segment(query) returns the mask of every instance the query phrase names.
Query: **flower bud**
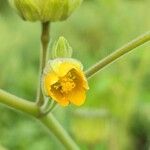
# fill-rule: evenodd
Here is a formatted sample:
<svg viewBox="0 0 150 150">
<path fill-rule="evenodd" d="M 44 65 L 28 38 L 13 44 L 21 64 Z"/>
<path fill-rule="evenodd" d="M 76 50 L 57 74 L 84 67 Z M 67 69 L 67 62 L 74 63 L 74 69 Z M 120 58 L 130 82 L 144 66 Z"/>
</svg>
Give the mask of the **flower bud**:
<svg viewBox="0 0 150 150">
<path fill-rule="evenodd" d="M 72 56 L 72 48 L 69 44 L 67 40 L 63 37 L 60 37 L 57 42 L 55 42 L 52 48 L 52 59 L 59 58 L 67 58 L 68 56 L 68 58 Z"/>
<path fill-rule="evenodd" d="M 17 11 L 21 17 L 25 20 L 32 21 L 38 21 L 45 22 L 50 21 L 52 22 L 64 20 L 68 18 L 77 7 L 81 4 L 82 0 L 9 0 L 12 5 Z"/>
</svg>

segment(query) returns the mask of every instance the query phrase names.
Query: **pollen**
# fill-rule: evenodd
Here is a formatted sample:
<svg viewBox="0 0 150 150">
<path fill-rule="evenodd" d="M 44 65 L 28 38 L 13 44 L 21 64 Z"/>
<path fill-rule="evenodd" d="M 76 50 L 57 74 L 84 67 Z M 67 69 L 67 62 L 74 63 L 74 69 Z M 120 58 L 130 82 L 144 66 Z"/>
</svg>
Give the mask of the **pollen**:
<svg viewBox="0 0 150 150">
<path fill-rule="evenodd" d="M 62 93 L 67 93 L 71 91 L 75 86 L 75 84 L 73 80 L 65 77 L 65 78 L 62 79 L 60 84 L 61 84 L 62 89 L 61 90 Z"/>
<path fill-rule="evenodd" d="M 73 75 L 72 74 L 70 71 L 66 76 L 62 77 L 57 83 L 52 86 L 57 90 L 59 89 L 62 94 L 64 93 L 68 94 L 67 93 L 74 89 L 76 85 L 74 79 L 77 78 Z"/>
<path fill-rule="evenodd" d="M 74 81 L 75 77 L 74 74 L 73 76 L 71 72 L 68 73 L 68 74 L 60 79 L 61 91 L 61 93 L 67 93 L 71 91 L 71 90 L 75 88 L 76 85 Z"/>
</svg>

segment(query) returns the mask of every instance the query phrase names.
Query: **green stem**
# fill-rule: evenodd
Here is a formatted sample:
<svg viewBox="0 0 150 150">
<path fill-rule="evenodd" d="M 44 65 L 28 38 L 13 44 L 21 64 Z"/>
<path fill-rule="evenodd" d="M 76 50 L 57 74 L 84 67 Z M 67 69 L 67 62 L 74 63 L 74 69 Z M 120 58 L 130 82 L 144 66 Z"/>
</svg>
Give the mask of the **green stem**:
<svg viewBox="0 0 150 150">
<path fill-rule="evenodd" d="M 65 147 L 67 150 L 79 150 L 78 146 L 75 144 L 75 143 L 70 137 L 67 133 L 58 122 L 54 117 L 52 114 L 50 114 L 45 116 L 41 118 L 40 117 L 40 122 L 41 120 L 42 124 L 48 128 L 48 130 L 54 132 L 56 137 L 58 138 Z"/>
<path fill-rule="evenodd" d="M 45 115 L 46 115 L 53 111 L 56 107 L 58 103 L 53 100 L 51 100 L 52 103 L 50 105 L 48 109 L 46 109 L 46 111 L 42 114 Z"/>
<path fill-rule="evenodd" d="M 42 106 L 44 102 L 44 97 L 42 93 L 41 86 L 41 79 L 43 72 L 47 59 L 47 52 L 50 39 L 50 33 L 49 35 L 50 26 L 50 22 L 44 22 L 46 23 L 42 23 L 42 28 L 41 41 L 42 47 L 40 57 L 41 55 L 40 62 L 40 75 L 39 84 L 37 92 L 37 102 L 38 106 Z"/>
<path fill-rule="evenodd" d="M 13 95 L 6 92 L 0 89 L 0 103 L 5 105 L 16 110 L 18 110 L 28 114 L 36 118 L 45 126 L 46 126 L 49 131 L 51 131 L 64 146 L 66 149 L 75 150 L 79 150 L 78 146 L 76 144 L 63 128 L 55 118 L 52 114 L 41 116 L 41 112 L 39 111 L 39 107 L 35 104 L 37 103 L 30 102 L 28 101 Z"/>
<path fill-rule="evenodd" d="M 94 75 L 99 71 L 105 67 L 109 64 L 113 63 L 115 61 L 123 55 L 129 52 L 135 48 L 149 41 L 150 39 L 150 32 L 147 32 L 147 33 L 138 37 L 132 41 L 120 48 L 108 56 L 103 59 L 93 66 L 86 71 L 85 73 L 87 77 L 88 78 L 92 77 Z"/>
<path fill-rule="evenodd" d="M 18 110 L 24 112 L 33 116 L 38 116 L 39 110 L 39 109 L 35 103 L 28 101 L 13 95 L 0 89 L 0 103 L 1 103 L 8 106 L 9 107 L 14 108 L 12 109 Z"/>
</svg>

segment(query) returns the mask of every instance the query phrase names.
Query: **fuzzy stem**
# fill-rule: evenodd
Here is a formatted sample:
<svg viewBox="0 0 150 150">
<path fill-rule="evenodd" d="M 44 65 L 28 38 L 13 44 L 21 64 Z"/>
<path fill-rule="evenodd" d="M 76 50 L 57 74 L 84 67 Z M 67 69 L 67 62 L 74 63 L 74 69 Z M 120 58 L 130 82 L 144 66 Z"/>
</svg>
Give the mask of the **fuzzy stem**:
<svg viewBox="0 0 150 150">
<path fill-rule="evenodd" d="M 44 97 L 42 93 L 41 86 L 41 79 L 43 72 L 46 62 L 47 58 L 47 51 L 50 39 L 50 33 L 49 35 L 50 26 L 50 22 L 44 22 L 46 23 L 42 23 L 42 27 L 41 40 L 42 47 L 40 57 L 41 57 L 40 60 L 40 76 L 38 89 L 37 94 L 37 102 L 38 106 L 42 106 L 44 102 Z"/>
<path fill-rule="evenodd" d="M 114 52 L 100 61 L 96 64 L 94 65 L 85 72 L 87 78 L 89 78 L 96 74 L 99 71 L 108 65 L 112 63 L 125 54 L 129 52 L 135 48 L 149 41 L 150 39 L 150 32 L 147 32 L 147 33 L 138 37 L 132 41 L 122 47 L 118 49 Z"/>
<path fill-rule="evenodd" d="M 28 101 L 13 95 L 0 89 L 0 103 L 5 105 L 9 107 L 10 108 L 21 111 L 22 112 L 26 113 L 34 117 L 46 127 L 47 127 L 47 129 L 55 135 L 59 141 L 63 144 L 66 149 L 71 150 L 79 150 L 78 146 L 76 144 L 68 134 L 63 128 L 60 124 L 55 118 L 52 114 L 41 116 L 41 113 L 38 106 L 37 107 L 36 103 L 30 102 Z"/>
<path fill-rule="evenodd" d="M 62 127 L 54 117 L 51 113 L 47 115 L 42 117 L 41 119 L 40 117 L 40 120 L 44 126 L 46 126 L 48 130 L 54 132 L 56 137 L 60 140 L 67 150 L 79 150 L 78 146 L 75 143 L 70 137 L 68 134 Z"/>
<path fill-rule="evenodd" d="M 8 106 L 9 107 L 14 109 L 17 110 L 24 112 L 33 116 L 38 116 L 39 110 L 39 109 L 35 103 L 28 101 L 11 94 L 0 89 L 0 103 L 1 103 Z"/>
</svg>

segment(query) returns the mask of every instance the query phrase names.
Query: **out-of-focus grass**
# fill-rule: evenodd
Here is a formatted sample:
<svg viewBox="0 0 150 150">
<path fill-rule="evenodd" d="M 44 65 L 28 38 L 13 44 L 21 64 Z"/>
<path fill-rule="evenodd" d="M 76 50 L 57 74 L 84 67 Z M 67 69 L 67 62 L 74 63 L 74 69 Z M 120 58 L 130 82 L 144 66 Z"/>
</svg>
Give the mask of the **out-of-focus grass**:
<svg viewBox="0 0 150 150">
<path fill-rule="evenodd" d="M 143 106 L 146 106 L 148 111 L 150 106 L 150 72 L 149 68 L 150 64 L 149 44 L 145 44 L 131 54 L 120 59 L 119 61 L 102 71 L 89 81 L 90 87 L 85 105 L 80 108 L 84 110 L 88 107 L 88 114 L 91 119 L 87 119 L 84 115 L 79 114 L 75 115 L 77 107 L 72 106 L 65 108 L 58 107 L 54 112 L 58 119 L 71 134 L 79 143 L 82 149 L 107 149 L 111 150 L 134 149 L 137 141 L 140 143 L 141 141 L 136 140 L 140 135 L 135 133 L 136 127 L 140 128 L 140 121 L 144 122 L 139 119 L 137 124 L 135 117 L 131 114 L 144 111 Z M 83 4 L 67 21 L 60 23 L 53 23 L 51 32 L 52 42 L 62 35 L 66 37 L 74 49 L 74 57 L 82 61 L 86 69 L 94 63 L 137 36 L 149 30 L 150 24 L 149 18 L 150 10 L 149 11 L 150 1 L 146 0 L 85 0 Z M 29 99 L 34 100 L 36 93 L 36 89 L 38 77 L 38 71 L 40 40 L 40 23 L 31 23 L 22 21 L 5 3 L 7 1 L 1 0 L 0 7 L 0 87 L 15 94 Z M 14 150 L 19 149 L 23 150 L 27 149 L 31 150 L 56 149 L 60 149 L 61 147 L 52 136 L 50 137 L 31 119 L 23 115 L 12 111 L 0 106 L 1 117 L 0 118 L 0 143 L 9 149 Z M 93 119 L 90 113 L 93 109 L 100 110 L 105 110 L 109 112 L 106 118 L 99 116 Z M 141 128 L 147 127 L 149 131 L 148 123 L 146 120 Z M 149 139 L 149 132 L 144 132 L 145 136 Z M 150 144 L 147 139 L 147 148 Z M 150 117 L 149 112 L 146 119 Z M 92 142 L 95 137 L 96 142 Z M 81 130 L 79 132 L 78 125 Z M 97 129 L 97 136 L 95 133 Z"/>
</svg>

